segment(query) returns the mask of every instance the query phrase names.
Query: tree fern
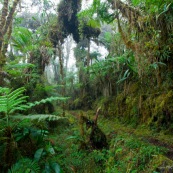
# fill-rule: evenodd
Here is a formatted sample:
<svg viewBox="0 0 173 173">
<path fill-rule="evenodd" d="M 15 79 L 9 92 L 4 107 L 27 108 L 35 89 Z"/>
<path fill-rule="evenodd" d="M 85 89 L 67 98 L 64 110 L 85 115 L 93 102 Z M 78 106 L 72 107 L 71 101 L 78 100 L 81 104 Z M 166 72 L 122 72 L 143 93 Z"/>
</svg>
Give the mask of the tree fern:
<svg viewBox="0 0 173 173">
<path fill-rule="evenodd" d="M 23 87 L 21 88 L 19 88 L 11 92 L 11 91 L 6 89 L 6 92 L 1 95 L 0 98 L 0 112 L 5 113 L 5 115 L 7 119 L 7 125 L 9 120 L 9 115 L 13 113 L 13 112 L 17 110 L 21 110 L 21 105 L 26 102 L 26 100 L 27 96 L 24 96 L 23 93 L 25 90 Z M 4 89 L 2 88 L 0 88 L 0 92 L 1 94 Z"/>
<path fill-rule="evenodd" d="M 23 87 L 17 89 L 13 91 L 7 88 L 2 88 L 1 86 L 0 91 L 0 113 L 4 113 L 6 117 L 7 122 L 7 126 L 9 122 L 9 117 L 10 115 L 14 115 L 15 111 L 24 111 L 35 106 L 43 103 L 50 102 L 57 100 L 65 101 L 68 98 L 60 97 L 51 97 L 44 99 L 40 100 L 42 101 L 37 101 L 33 103 L 27 103 L 27 100 L 28 96 L 24 96 L 24 94 L 25 88 Z M 47 115 L 43 116 L 37 115 L 39 116 L 28 116 L 28 118 L 33 119 L 42 119 L 40 118 L 47 119 L 52 119 L 56 120 L 60 118 L 54 115 Z"/>
</svg>

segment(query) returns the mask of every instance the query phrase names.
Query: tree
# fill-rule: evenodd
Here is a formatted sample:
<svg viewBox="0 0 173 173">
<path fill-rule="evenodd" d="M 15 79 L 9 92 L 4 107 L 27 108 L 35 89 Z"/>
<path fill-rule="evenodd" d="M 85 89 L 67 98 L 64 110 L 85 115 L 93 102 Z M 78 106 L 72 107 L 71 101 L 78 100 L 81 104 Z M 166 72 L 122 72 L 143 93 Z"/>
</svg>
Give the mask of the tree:
<svg viewBox="0 0 173 173">
<path fill-rule="evenodd" d="M 4 0 L 2 10 L 0 21 L 0 84 L 2 87 L 4 78 L 3 73 L 3 69 L 2 69 L 6 61 L 6 57 L 5 53 L 7 52 L 8 42 L 11 36 L 12 30 L 12 23 L 14 16 L 14 14 L 16 10 L 16 8 L 20 0 L 14 0 L 12 6 L 10 6 L 9 1 L 10 0 Z"/>
</svg>

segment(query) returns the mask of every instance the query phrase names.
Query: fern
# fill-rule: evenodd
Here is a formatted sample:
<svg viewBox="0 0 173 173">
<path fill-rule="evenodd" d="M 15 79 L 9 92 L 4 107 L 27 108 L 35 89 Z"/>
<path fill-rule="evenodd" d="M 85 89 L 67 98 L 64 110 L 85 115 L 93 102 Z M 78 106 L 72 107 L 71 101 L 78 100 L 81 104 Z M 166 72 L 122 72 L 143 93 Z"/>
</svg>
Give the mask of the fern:
<svg viewBox="0 0 173 173">
<path fill-rule="evenodd" d="M 64 118 L 59 116 L 53 115 L 41 114 L 37 114 L 35 115 L 31 115 L 23 116 L 21 115 L 13 116 L 14 119 L 18 119 L 22 120 L 27 119 L 33 120 L 44 121 L 46 120 L 51 121 L 52 120 L 53 121 L 58 120 Z"/>
<path fill-rule="evenodd" d="M 9 88 L 5 88 L 4 86 L 4 88 L 0 87 L 0 96 L 2 94 L 3 95 L 9 92 L 11 90 Z"/>
<path fill-rule="evenodd" d="M 38 173 L 40 172 L 40 168 L 37 162 L 35 161 L 33 161 L 27 158 L 23 159 L 20 160 L 12 166 L 10 170 L 8 170 L 8 173 L 27 173 L 31 172 L 34 173 Z"/>
<path fill-rule="evenodd" d="M 14 69 L 12 68 L 16 69 L 14 70 L 19 69 L 32 68 L 36 67 L 35 66 L 34 64 L 30 63 L 19 63 L 15 64 L 9 64 L 4 67 L 8 70 L 10 69 Z"/>
<path fill-rule="evenodd" d="M 7 124 L 8 126 L 9 116 L 9 115 L 13 113 L 16 110 L 20 110 L 20 106 L 24 103 L 26 102 L 26 100 L 27 96 L 24 96 L 23 93 L 25 90 L 25 88 L 21 87 L 23 88 L 19 88 L 11 92 L 9 88 L 9 90 L 6 89 L 4 94 L 0 96 L 0 112 L 5 113 L 5 115 L 7 119 Z M 0 92 L 1 94 L 4 89 L 2 88 L 0 88 Z"/>
<path fill-rule="evenodd" d="M 37 101 L 33 103 L 27 103 L 27 100 L 28 96 L 24 96 L 24 94 L 25 88 L 23 87 L 17 89 L 13 91 L 7 88 L 2 88 L 1 86 L 0 91 L 0 113 L 5 113 L 6 118 L 7 122 L 7 126 L 8 125 L 9 117 L 10 115 L 14 114 L 15 111 L 20 111 L 18 110 L 24 111 L 29 109 L 35 106 L 43 103 L 50 102 L 57 100 L 59 100 L 63 101 L 67 100 L 67 98 L 61 97 L 51 97 L 44 99 L 40 100 L 42 101 Z M 56 116 L 52 115 L 45 115 L 48 116 L 43 118 L 52 119 L 60 119 Z M 34 116 L 32 116 L 32 118 L 29 115 L 28 118 L 32 119 L 34 119 Z M 40 115 L 36 116 L 35 115 L 35 119 L 38 119 Z M 22 120 L 22 117 L 21 118 Z"/>
<path fill-rule="evenodd" d="M 50 102 L 58 100 L 64 101 L 68 99 L 66 96 L 66 98 L 64 97 L 50 97 L 48 98 L 40 100 L 42 101 L 37 101 L 33 103 L 28 103 L 26 106 L 29 108 L 33 107 L 42 103 Z"/>
</svg>

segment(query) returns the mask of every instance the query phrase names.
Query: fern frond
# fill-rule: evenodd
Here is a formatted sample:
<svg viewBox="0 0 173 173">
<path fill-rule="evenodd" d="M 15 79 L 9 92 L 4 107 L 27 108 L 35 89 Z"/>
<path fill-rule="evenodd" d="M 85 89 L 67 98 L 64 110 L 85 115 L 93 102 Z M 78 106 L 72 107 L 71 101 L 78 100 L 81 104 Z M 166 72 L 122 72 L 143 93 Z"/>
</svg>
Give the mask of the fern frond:
<svg viewBox="0 0 173 173">
<path fill-rule="evenodd" d="M 12 99 L 14 99 L 20 95 L 21 93 L 23 96 L 23 92 L 26 90 L 24 89 L 26 88 L 23 87 L 19 88 L 15 90 L 8 94 L 8 97 Z"/>
<path fill-rule="evenodd" d="M 43 104 L 47 102 L 51 102 L 56 100 L 65 101 L 69 98 L 65 97 L 51 97 L 44 99 L 43 99 L 40 101 L 36 101 L 33 103 L 27 103 L 27 100 L 28 96 L 24 96 L 25 87 L 24 89 L 24 86 L 13 91 L 8 90 L 8 92 L 6 89 L 6 93 L 3 94 L 5 95 L 0 95 L 0 112 L 4 112 L 6 114 L 7 122 L 8 124 L 9 116 L 9 115 L 14 113 L 15 111 L 19 110 L 24 111 L 40 104 Z M 50 120 L 57 120 L 62 118 L 54 115 L 35 115 L 30 116 L 30 115 L 28 116 L 20 116 L 15 118 L 22 119 L 32 119 L 32 120 L 36 119 L 40 121 L 43 120 L 47 119 Z M 0 94 L 3 89 L 4 88 L 0 88 Z"/>
<path fill-rule="evenodd" d="M 34 64 L 30 63 L 19 63 L 17 64 L 9 64 L 4 67 L 7 67 L 5 68 L 9 70 L 10 69 L 14 69 L 12 68 L 19 69 L 32 68 L 36 67 L 35 66 Z"/>
<path fill-rule="evenodd" d="M 11 117 L 14 119 L 18 119 L 21 120 L 28 119 L 32 120 L 45 121 L 45 120 L 52 121 L 63 119 L 65 119 L 65 117 L 55 116 L 57 115 L 42 114 L 38 114 L 34 115 L 29 115 L 25 116 L 19 115 Z"/>
<path fill-rule="evenodd" d="M 24 110 L 26 109 L 21 109 L 21 104 L 26 103 L 26 98 L 29 98 L 27 96 L 23 96 L 23 97 L 18 98 L 20 99 L 14 100 L 10 100 L 9 103 L 9 111 L 10 109 L 9 114 L 10 114 L 17 110 Z"/>
<path fill-rule="evenodd" d="M 38 173 L 40 172 L 40 168 L 37 162 L 35 161 L 33 161 L 27 158 L 23 159 L 20 160 L 12 166 L 10 170 L 8 170 L 8 173 L 28 173 L 26 172 Z"/>
<path fill-rule="evenodd" d="M 23 96 L 23 91 L 24 93 L 25 89 L 26 88 L 23 87 L 19 88 L 11 92 L 10 91 L 9 89 L 8 92 L 4 95 L 0 96 L 0 112 L 4 112 L 8 114 L 10 114 L 19 109 L 20 109 L 20 105 L 21 105 L 26 102 L 26 100 L 27 96 Z"/>
<path fill-rule="evenodd" d="M 3 93 L 1 94 L 5 94 L 11 91 L 10 90 L 9 88 L 4 88 L 6 87 L 2 88 L 4 87 L 0 87 L 0 94 Z"/>
<path fill-rule="evenodd" d="M 0 96 L 0 112 L 4 112 L 7 113 L 7 96 Z"/>
<path fill-rule="evenodd" d="M 50 102 L 58 100 L 63 101 L 67 101 L 65 100 L 69 99 L 69 97 L 48 97 L 50 98 L 43 99 L 39 101 L 35 101 L 34 103 L 27 103 L 26 105 L 22 105 L 21 108 L 23 107 L 24 108 L 28 109 L 43 103 L 43 104 L 47 102 Z"/>
</svg>

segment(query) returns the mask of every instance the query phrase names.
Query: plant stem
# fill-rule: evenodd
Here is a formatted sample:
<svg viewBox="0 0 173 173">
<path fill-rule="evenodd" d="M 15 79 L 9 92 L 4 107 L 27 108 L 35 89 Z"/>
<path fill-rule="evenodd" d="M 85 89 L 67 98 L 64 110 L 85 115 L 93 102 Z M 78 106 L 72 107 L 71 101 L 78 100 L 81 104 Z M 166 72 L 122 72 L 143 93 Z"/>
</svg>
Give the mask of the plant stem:
<svg viewBox="0 0 173 173">
<path fill-rule="evenodd" d="M 7 126 L 9 125 L 9 116 L 6 112 L 6 114 Z"/>
</svg>

